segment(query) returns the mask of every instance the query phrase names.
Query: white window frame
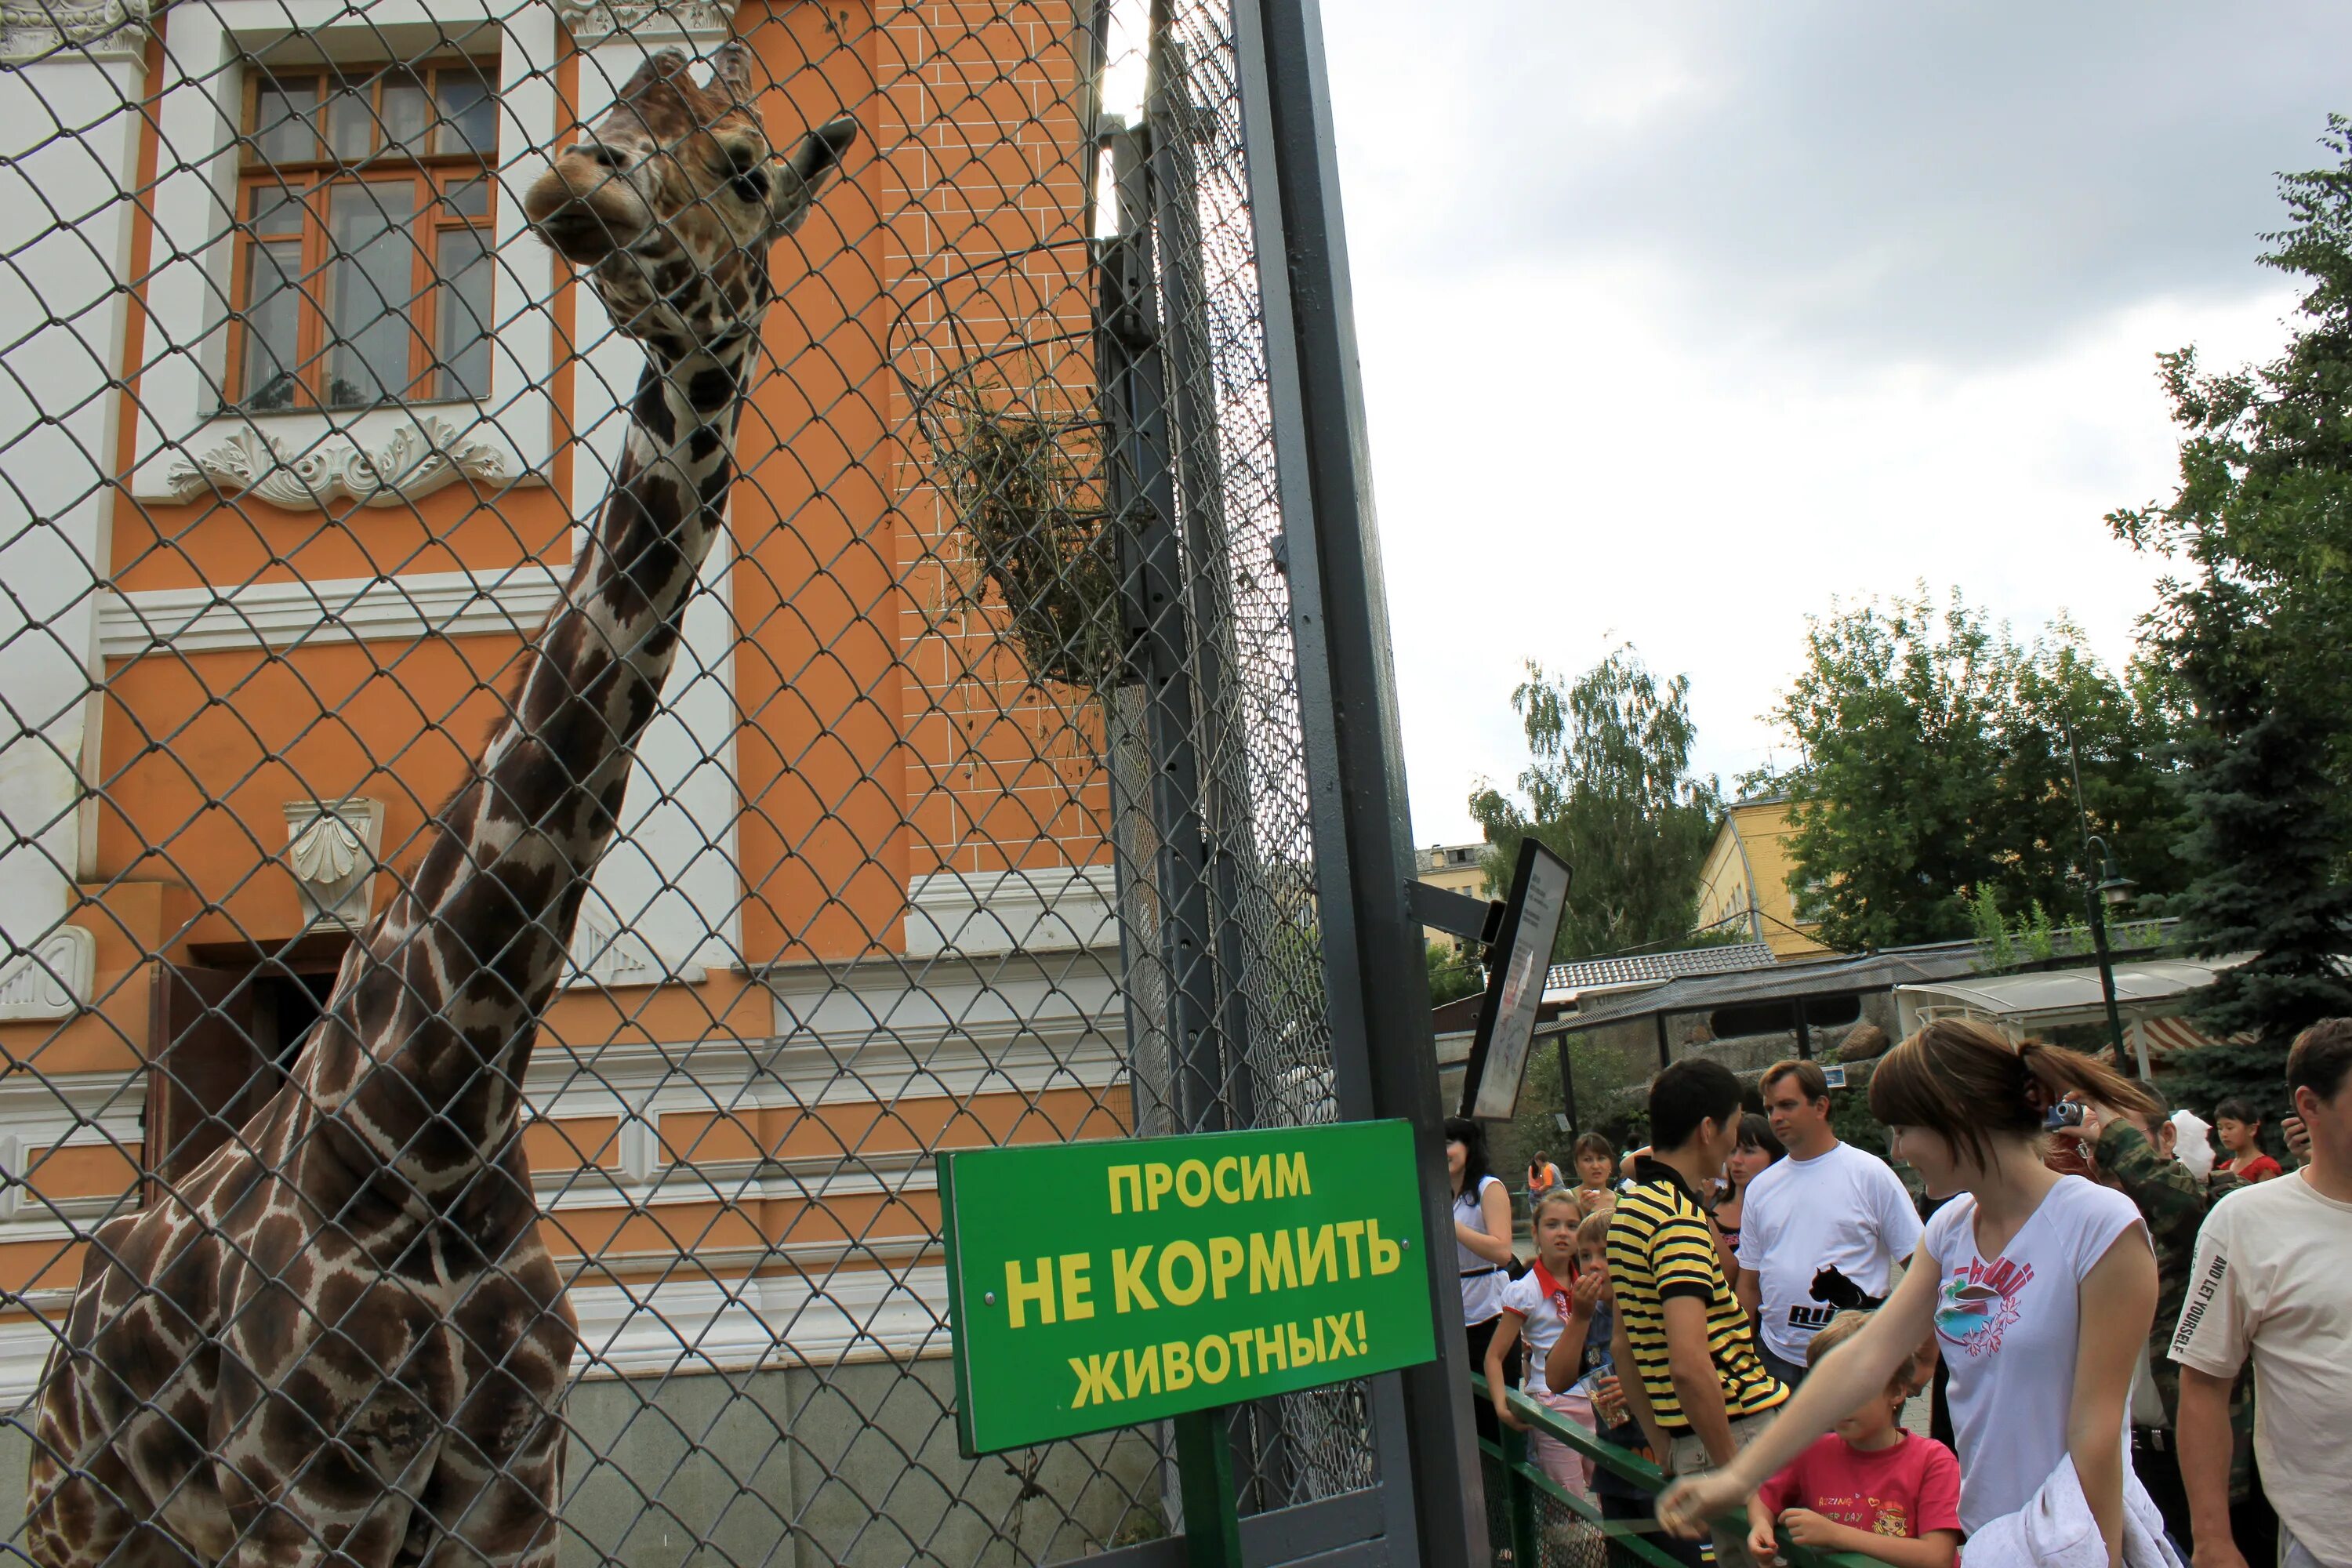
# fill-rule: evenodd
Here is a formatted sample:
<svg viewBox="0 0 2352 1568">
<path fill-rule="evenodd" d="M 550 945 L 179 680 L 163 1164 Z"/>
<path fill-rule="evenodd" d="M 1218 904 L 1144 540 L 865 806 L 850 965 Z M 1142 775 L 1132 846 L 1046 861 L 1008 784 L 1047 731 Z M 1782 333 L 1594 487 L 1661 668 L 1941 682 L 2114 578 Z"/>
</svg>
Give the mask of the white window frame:
<svg viewBox="0 0 2352 1568">
<path fill-rule="evenodd" d="M 559 127 L 557 9 L 530 0 L 372 0 L 360 18 L 338 0 L 212 0 L 170 12 L 157 113 L 160 146 L 144 349 L 138 366 L 140 411 L 132 498 L 155 503 L 194 500 L 216 490 L 257 490 L 277 506 L 398 505 L 463 477 L 491 484 L 544 482 L 561 425 L 550 386 L 556 354 L 552 303 L 558 281 L 551 253 L 527 238 L 519 195 L 533 179 Z M 491 385 L 487 401 L 252 414 L 221 407 L 228 341 L 245 59 L 304 35 L 330 56 L 419 52 L 446 34 L 488 24 L 498 31 L 499 94 Z"/>
</svg>

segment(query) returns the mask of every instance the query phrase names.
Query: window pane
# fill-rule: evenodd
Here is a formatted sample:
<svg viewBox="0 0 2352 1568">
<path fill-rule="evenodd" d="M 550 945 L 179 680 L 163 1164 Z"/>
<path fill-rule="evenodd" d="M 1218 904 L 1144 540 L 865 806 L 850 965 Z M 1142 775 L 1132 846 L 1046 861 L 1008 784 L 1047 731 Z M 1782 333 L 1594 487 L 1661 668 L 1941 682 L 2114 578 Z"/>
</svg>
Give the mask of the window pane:
<svg viewBox="0 0 2352 1568">
<path fill-rule="evenodd" d="M 409 386 L 411 277 L 415 247 L 408 227 L 415 214 L 415 187 L 411 181 L 341 184 L 333 192 L 330 228 L 332 254 L 328 268 L 327 312 L 331 340 L 324 401 L 331 407 L 361 406 L 401 397 Z"/>
<path fill-rule="evenodd" d="M 272 236 L 283 234 L 299 236 L 304 210 L 301 192 L 286 185 L 273 183 L 253 186 L 248 193 L 247 224 L 255 233 Z"/>
<path fill-rule="evenodd" d="M 331 154 L 343 162 L 359 162 L 367 157 L 374 146 L 375 122 L 371 102 L 370 82 L 363 80 L 343 82 L 329 100 L 325 109 L 327 137 Z"/>
<path fill-rule="evenodd" d="M 260 159 L 271 163 L 311 161 L 317 154 L 311 119 L 318 107 L 318 88 L 315 80 L 283 81 L 265 79 L 258 88 L 254 140 Z"/>
<path fill-rule="evenodd" d="M 478 177 L 450 185 L 444 194 L 445 209 L 449 215 L 468 217 L 484 217 L 488 216 L 490 207 L 490 181 L 486 177 Z"/>
<path fill-rule="evenodd" d="M 298 361 L 300 250 L 299 240 L 251 244 L 248 247 L 246 289 L 243 405 L 256 411 L 292 407 L 296 395 L 295 368 Z"/>
<path fill-rule="evenodd" d="M 397 70 L 385 78 L 382 100 L 382 110 L 386 151 L 402 151 L 414 157 L 426 152 L 425 134 L 429 120 L 428 102 L 424 84 L 406 70 Z"/>
<path fill-rule="evenodd" d="M 442 153 L 478 153 L 488 156 L 495 153 L 497 133 L 495 102 L 487 80 L 467 68 L 452 68 L 436 72 L 436 89 L 441 122 L 435 150 Z"/>
<path fill-rule="evenodd" d="M 469 227 L 441 230 L 435 268 L 441 283 L 436 307 L 439 342 L 436 357 L 439 366 L 435 396 L 478 399 L 488 396 L 489 377 L 488 322 L 490 319 L 493 266 L 484 230 Z"/>
</svg>

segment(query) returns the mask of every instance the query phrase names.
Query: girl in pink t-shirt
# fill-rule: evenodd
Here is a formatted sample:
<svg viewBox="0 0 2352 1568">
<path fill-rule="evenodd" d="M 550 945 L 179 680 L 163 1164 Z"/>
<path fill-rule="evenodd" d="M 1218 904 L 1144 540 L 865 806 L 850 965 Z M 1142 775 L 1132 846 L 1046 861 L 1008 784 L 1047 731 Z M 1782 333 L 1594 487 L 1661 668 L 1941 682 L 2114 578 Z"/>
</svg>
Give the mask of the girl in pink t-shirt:
<svg viewBox="0 0 2352 1568">
<path fill-rule="evenodd" d="M 1882 1393 L 1863 1404 L 1760 1488 L 1749 1501 L 1750 1552 L 1760 1564 L 1773 1562 L 1777 1550 L 1776 1525 L 1796 1544 L 1819 1552 L 1855 1553 L 1902 1568 L 1953 1568 L 1961 1537 L 1958 1508 L 1961 1478 L 1957 1458 L 1942 1443 L 1906 1432 L 1900 1425 L 1900 1413 L 1916 1380 L 1916 1356 L 1901 1366 Z M 1811 1353 L 1817 1358 L 1862 1330 L 1871 1313 L 1847 1310 L 1815 1335 Z"/>
</svg>

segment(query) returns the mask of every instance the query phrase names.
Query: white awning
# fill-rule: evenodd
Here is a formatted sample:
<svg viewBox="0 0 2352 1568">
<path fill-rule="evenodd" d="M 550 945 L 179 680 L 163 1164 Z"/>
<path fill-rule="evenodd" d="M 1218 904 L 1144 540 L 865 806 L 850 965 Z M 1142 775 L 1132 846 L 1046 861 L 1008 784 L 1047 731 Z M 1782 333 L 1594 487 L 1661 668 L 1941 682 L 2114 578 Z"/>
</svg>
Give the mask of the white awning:
<svg viewBox="0 0 2352 1568">
<path fill-rule="evenodd" d="M 1967 1015 L 1998 1021 L 2006 1026 L 2042 1027 L 2104 1020 L 2104 995 L 2097 968 L 2090 967 L 1981 978 L 1966 976 L 1895 987 L 1902 1028 L 1906 1033 L 1937 1016 Z M 2177 1014 L 2190 994 L 2211 984 L 2218 973 L 2245 962 L 2252 954 L 2233 954 L 2218 958 L 2118 962 L 2112 965 L 2118 1009 L 2126 1018 Z"/>
</svg>

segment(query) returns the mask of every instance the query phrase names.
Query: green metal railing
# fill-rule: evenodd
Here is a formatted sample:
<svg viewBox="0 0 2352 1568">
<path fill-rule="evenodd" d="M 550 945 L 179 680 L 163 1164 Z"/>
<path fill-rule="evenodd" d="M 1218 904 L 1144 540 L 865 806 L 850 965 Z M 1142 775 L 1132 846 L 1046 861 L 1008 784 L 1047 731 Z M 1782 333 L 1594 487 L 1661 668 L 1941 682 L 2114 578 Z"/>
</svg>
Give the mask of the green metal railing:
<svg viewBox="0 0 2352 1568">
<path fill-rule="evenodd" d="M 1647 1521 L 1605 1521 L 1595 1500 L 1569 1491 L 1545 1474 L 1530 1457 L 1528 1434 L 1503 1426 L 1500 1445 L 1482 1438 L 1479 1444 L 1490 1480 L 1488 1493 L 1497 1564 L 1508 1561 L 1517 1568 L 1589 1568 L 1629 1561 L 1667 1568 L 1681 1568 L 1681 1562 L 1658 1544 L 1655 1526 Z M 1515 1389 L 1507 1394 L 1513 1412 L 1532 1431 L 1538 1431 L 1654 1496 L 1667 1479 L 1655 1465 L 1573 1423 Z M 1779 1538 L 1779 1562 L 1799 1568 L 1882 1568 L 1874 1560 L 1855 1553 L 1825 1553 L 1797 1546 L 1782 1532 Z M 1483 1376 L 1474 1373 L 1471 1379 L 1477 1400 L 1489 1397 Z"/>
</svg>

